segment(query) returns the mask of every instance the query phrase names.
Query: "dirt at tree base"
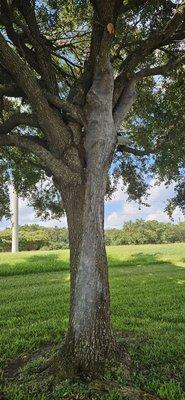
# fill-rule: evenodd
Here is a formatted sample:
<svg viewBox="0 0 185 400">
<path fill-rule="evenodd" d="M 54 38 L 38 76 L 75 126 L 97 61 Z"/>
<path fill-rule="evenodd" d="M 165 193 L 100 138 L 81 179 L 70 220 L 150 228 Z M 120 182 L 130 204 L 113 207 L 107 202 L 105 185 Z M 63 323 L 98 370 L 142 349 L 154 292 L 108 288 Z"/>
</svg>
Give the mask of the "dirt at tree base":
<svg viewBox="0 0 185 400">
<path fill-rule="evenodd" d="M 58 352 L 58 348 L 54 348 L 51 344 L 44 346 L 35 353 L 31 355 L 26 355 L 9 360 L 7 362 L 4 368 L 3 374 L 4 386 L 6 389 L 4 393 L 0 393 L 0 400 L 9 400 L 7 388 L 17 384 L 21 384 L 25 391 L 30 380 L 30 388 L 32 383 L 38 384 L 38 399 L 40 398 L 42 386 L 42 382 L 45 382 L 46 399 L 52 399 L 52 394 L 56 385 L 60 384 L 61 388 L 65 390 L 66 386 L 66 393 L 60 397 L 69 400 L 81 399 L 86 400 L 96 400 L 109 395 L 117 395 L 124 399 L 133 400 L 160 400 L 159 397 L 149 393 L 145 390 L 132 387 L 132 381 L 131 377 L 132 373 L 132 360 L 124 344 L 119 342 L 116 347 L 115 355 L 111 361 L 108 361 L 106 369 L 116 375 L 117 370 L 121 371 L 123 378 L 126 382 L 126 385 L 119 384 L 116 380 L 103 377 L 94 380 L 83 382 L 79 379 L 75 381 L 68 380 L 60 367 L 60 358 L 57 356 Z M 120 331 L 116 337 L 122 337 L 128 340 L 128 334 Z M 81 384 L 85 387 L 86 392 L 85 397 L 80 393 Z M 70 388 L 72 388 L 75 383 L 76 387 L 76 393 L 70 393 Z M 42 358 L 43 363 L 39 364 L 39 363 Z M 26 399 L 26 396 L 19 399 Z M 78 391 L 78 384 L 79 386 L 79 394 Z"/>
</svg>

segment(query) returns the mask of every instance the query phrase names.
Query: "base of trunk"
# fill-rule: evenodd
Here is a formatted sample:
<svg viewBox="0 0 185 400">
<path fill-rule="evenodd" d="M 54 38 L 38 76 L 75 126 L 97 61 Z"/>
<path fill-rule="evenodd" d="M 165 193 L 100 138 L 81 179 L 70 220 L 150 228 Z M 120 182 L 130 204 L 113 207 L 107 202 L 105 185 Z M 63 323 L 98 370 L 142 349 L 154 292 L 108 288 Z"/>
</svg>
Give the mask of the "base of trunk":
<svg viewBox="0 0 185 400">
<path fill-rule="evenodd" d="M 65 343 L 62 347 L 61 351 L 61 355 L 64 363 L 64 367 L 66 372 L 69 377 L 84 380 L 94 379 L 95 378 L 102 375 L 104 371 L 106 363 L 111 357 L 115 350 L 115 341 L 111 333 L 105 334 L 100 337 L 96 337 L 92 334 L 88 339 L 85 335 L 76 340 L 74 334 L 69 332 L 66 337 Z"/>
<path fill-rule="evenodd" d="M 129 400 L 160 400 L 157 396 L 151 394 L 144 390 L 135 387 L 135 376 L 132 363 L 130 357 L 123 344 L 117 343 L 113 356 L 107 360 L 106 369 L 112 379 L 107 381 L 107 374 L 103 377 L 103 371 L 100 370 L 99 377 L 86 379 L 86 382 L 83 382 L 84 392 L 82 393 L 81 381 L 85 380 L 81 377 L 68 375 L 63 363 L 64 353 L 58 350 L 54 353 L 54 349 L 50 349 L 50 353 L 46 355 L 48 357 L 43 364 L 36 367 L 35 362 L 40 360 L 41 356 L 43 360 L 43 348 L 40 354 L 33 355 L 31 359 L 24 360 L 25 369 L 20 369 L 20 365 L 17 365 L 17 369 L 14 373 L 12 380 L 12 366 L 7 366 L 4 371 L 3 378 L 3 387 L 6 393 L 1 393 L 3 399 L 7 397 L 7 388 L 10 395 L 19 393 L 20 399 L 33 397 L 42 398 L 40 397 L 52 398 L 60 396 L 60 398 L 66 397 L 68 399 L 75 398 L 79 398 L 84 400 L 92 398 L 97 400 L 109 394 L 109 398 L 126 398 Z M 127 386 L 122 386 L 117 378 L 121 376 L 127 382 Z M 8 377 L 8 368 L 11 368 L 11 375 Z M 14 391 L 16 383 L 16 393 Z M 63 394 L 67 392 L 67 397 Z M 16 371 L 16 382 L 15 379 L 15 373 Z"/>
</svg>

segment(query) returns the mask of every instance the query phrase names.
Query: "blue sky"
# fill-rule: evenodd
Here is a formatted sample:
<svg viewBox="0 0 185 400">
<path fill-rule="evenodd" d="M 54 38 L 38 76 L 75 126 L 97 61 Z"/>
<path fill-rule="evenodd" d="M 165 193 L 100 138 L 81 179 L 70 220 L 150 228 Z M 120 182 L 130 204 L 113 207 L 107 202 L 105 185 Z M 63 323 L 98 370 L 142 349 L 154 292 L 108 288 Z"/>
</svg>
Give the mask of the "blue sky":
<svg viewBox="0 0 185 400">
<path fill-rule="evenodd" d="M 150 196 L 147 200 L 151 207 L 146 207 L 142 206 L 140 210 L 136 202 L 128 202 L 126 193 L 122 192 L 121 181 L 118 185 L 118 187 L 111 200 L 105 202 L 105 228 L 121 228 L 124 222 L 130 220 L 134 221 L 139 218 L 146 220 L 152 220 L 154 219 L 160 221 L 168 222 L 170 221 L 164 210 L 166 202 L 169 198 L 173 196 L 173 185 L 167 188 L 162 184 L 157 186 L 155 181 L 151 181 L 152 187 L 150 190 Z M 65 217 L 60 220 L 51 220 L 43 221 L 40 219 L 35 217 L 35 211 L 25 203 L 27 202 L 20 199 L 19 204 L 19 220 L 21 225 L 35 223 L 46 226 L 66 226 L 66 219 Z M 184 221 L 184 218 L 179 209 L 176 209 L 174 215 L 175 222 Z M 3 220 L 4 221 L 0 221 L 0 229 L 11 226 L 11 222 Z"/>
<path fill-rule="evenodd" d="M 124 222 L 130 220 L 134 221 L 139 218 L 146 220 L 156 220 L 164 222 L 169 222 L 170 220 L 168 216 L 164 211 L 167 200 L 173 196 L 174 190 L 173 191 L 174 185 L 170 185 L 168 188 L 163 184 L 159 185 L 158 186 L 154 180 L 151 183 L 152 186 L 149 192 L 150 194 L 147 201 L 151 207 L 142 206 L 139 208 L 137 203 L 133 202 L 128 202 L 127 195 L 121 189 L 121 182 L 117 191 L 110 202 L 106 205 L 105 218 L 107 228 L 112 227 L 120 228 Z M 175 222 L 184 221 L 183 213 L 177 208 L 174 213 L 173 217 Z"/>
</svg>

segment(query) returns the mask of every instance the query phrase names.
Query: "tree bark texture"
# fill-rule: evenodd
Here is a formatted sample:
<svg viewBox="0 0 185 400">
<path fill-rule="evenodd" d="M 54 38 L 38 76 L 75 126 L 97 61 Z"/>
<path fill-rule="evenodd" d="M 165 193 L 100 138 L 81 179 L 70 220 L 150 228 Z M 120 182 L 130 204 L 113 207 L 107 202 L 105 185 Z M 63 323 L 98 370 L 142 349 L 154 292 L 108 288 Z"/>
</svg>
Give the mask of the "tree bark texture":
<svg viewBox="0 0 185 400">
<path fill-rule="evenodd" d="M 71 279 L 71 291 L 69 328 L 65 344 L 65 356 L 66 364 L 71 373 L 87 377 L 99 372 L 112 348 L 113 341 L 110 318 L 110 305 L 107 261 L 104 237 L 104 198 L 106 190 L 106 182 L 107 174 L 116 139 L 116 135 L 112 118 L 112 102 L 111 104 L 113 86 L 112 73 L 109 64 L 103 78 L 98 74 L 88 96 L 86 138 L 85 146 L 86 154 L 86 175 L 84 181 L 81 185 L 68 188 L 62 193 L 68 220 L 70 247 Z"/>
</svg>

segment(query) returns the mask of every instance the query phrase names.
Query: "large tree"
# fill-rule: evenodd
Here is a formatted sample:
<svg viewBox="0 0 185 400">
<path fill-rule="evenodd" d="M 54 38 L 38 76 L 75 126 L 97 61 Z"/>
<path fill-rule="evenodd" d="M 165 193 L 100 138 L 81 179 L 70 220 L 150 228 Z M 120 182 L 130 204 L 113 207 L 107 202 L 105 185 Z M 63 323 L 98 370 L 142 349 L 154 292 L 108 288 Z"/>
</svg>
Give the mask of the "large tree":
<svg viewBox="0 0 185 400">
<path fill-rule="evenodd" d="M 8 215 L 8 181 L 13 174 L 18 191 L 28 197 L 31 203 L 40 210 L 44 207 L 58 214 L 62 209 L 66 212 L 69 230 L 71 286 L 69 328 L 62 350 L 62 357 L 70 373 L 85 376 L 97 374 L 115 345 L 111 327 L 107 261 L 104 237 L 104 199 L 107 192 L 111 193 L 116 182 L 121 176 L 131 199 L 141 199 L 146 192 L 149 179 L 145 176 L 154 174 L 161 180 L 177 182 L 176 196 L 168 206 L 170 212 L 178 204 L 184 209 L 184 187 L 183 174 L 185 147 L 183 136 L 183 95 L 182 84 L 184 76 L 183 63 L 183 50 L 185 3 L 168 0 L 68 0 L 47 0 L 43 1 L 27 0 L 1 0 L 0 11 L 0 92 L 1 110 L 0 121 L 1 175 L 0 179 L 2 199 L 0 213 Z M 48 176 L 55 189 L 47 183 Z M 36 184 L 41 181 L 41 188 Z"/>
</svg>

